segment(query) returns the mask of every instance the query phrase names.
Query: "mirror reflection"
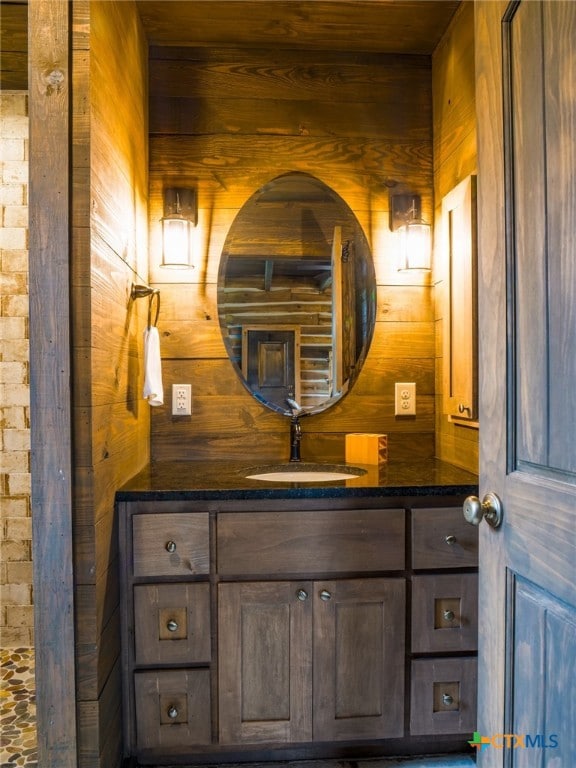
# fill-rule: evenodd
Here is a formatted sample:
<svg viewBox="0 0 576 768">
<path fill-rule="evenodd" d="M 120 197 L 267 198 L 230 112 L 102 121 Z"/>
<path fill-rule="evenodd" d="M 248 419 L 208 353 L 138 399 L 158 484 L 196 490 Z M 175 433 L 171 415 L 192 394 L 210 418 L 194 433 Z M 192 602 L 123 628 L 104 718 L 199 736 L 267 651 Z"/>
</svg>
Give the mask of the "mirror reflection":
<svg viewBox="0 0 576 768">
<path fill-rule="evenodd" d="M 349 392 L 365 359 L 373 332 L 376 307 L 376 292 L 374 270 L 369 246 L 362 228 L 348 205 L 322 181 L 304 173 L 288 173 L 269 182 L 255 193 L 240 210 L 230 229 L 223 248 L 218 283 L 218 306 L 220 325 L 229 357 L 247 389 L 263 404 L 286 415 L 316 413 L 325 409 Z"/>
</svg>

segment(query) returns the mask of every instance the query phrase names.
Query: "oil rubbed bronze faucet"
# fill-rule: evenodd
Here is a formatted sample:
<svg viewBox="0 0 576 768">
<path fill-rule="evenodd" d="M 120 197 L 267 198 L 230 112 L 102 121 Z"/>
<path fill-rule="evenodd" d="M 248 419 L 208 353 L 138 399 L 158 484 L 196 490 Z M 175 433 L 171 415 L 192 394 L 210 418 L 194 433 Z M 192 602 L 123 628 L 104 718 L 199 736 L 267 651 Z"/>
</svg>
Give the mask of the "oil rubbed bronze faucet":
<svg viewBox="0 0 576 768">
<path fill-rule="evenodd" d="M 302 437 L 302 433 L 299 419 L 299 415 L 304 409 L 294 400 L 287 397 L 286 401 L 290 409 L 291 414 L 290 431 L 290 462 L 301 462 L 300 451 L 300 445 Z"/>
<path fill-rule="evenodd" d="M 298 416 L 293 416 L 290 423 L 290 462 L 301 462 L 300 451 L 300 445 L 302 437 L 302 432 Z"/>
</svg>

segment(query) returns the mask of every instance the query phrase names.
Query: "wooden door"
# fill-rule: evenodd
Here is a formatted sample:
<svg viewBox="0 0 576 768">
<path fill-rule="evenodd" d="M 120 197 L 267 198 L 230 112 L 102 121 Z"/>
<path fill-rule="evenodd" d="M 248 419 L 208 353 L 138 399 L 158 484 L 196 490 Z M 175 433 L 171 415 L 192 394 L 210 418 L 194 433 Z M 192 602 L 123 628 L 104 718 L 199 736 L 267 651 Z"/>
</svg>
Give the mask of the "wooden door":
<svg viewBox="0 0 576 768">
<path fill-rule="evenodd" d="M 248 327 L 243 330 L 242 372 L 250 390 L 266 402 L 274 404 L 285 410 L 289 410 L 287 398 L 300 402 L 300 331 L 299 327 L 273 326 L 266 327 Z"/>
<path fill-rule="evenodd" d="M 219 698 L 220 742 L 226 744 L 287 743 L 312 740 L 311 702 L 312 698 L 312 605 L 310 584 L 295 582 L 250 582 L 219 584 Z"/>
<path fill-rule="evenodd" d="M 378 739 L 403 735 L 404 725 L 405 580 L 373 578 L 314 583 L 313 732 L 315 741 Z"/>
<path fill-rule="evenodd" d="M 576 766 L 576 322 L 576 73 L 574 50 L 576 35 L 576 2 L 525 2 L 518 3 L 482 2 L 475 4 L 478 147 L 480 451 L 480 493 L 494 492 L 502 499 L 503 521 L 495 530 L 485 522 L 480 523 L 479 668 L 479 721 L 475 741 L 480 767 Z"/>
</svg>

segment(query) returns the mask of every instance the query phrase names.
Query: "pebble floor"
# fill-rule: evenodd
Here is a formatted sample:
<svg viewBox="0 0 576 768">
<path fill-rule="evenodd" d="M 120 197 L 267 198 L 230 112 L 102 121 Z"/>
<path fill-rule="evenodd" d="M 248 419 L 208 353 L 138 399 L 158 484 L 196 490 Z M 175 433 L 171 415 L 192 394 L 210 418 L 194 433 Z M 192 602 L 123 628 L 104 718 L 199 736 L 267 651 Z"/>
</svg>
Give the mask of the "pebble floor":
<svg viewBox="0 0 576 768">
<path fill-rule="evenodd" d="M 0 678 L 1 682 L 0 695 L 0 768 L 12 768 L 16 766 L 26 766 L 30 768 L 37 768 L 36 732 L 35 715 L 36 711 L 35 704 L 34 652 L 28 648 L 1 649 Z"/>
<path fill-rule="evenodd" d="M 34 660 L 33 650 L 22 648 L 1 650 L 0 727 L 0 768 L 13 768 L 17 766 L 25 766 L 29 768 L 38 768 L 36 744 Z M 474 768 L 475 762 L 470 756 L 433 756 L 435 757 L 377 759 L 353 761 L 310 761 L 279 763 L 261 763 L 226 766 L 226 768 L 395 768 Z"/>
</svg>

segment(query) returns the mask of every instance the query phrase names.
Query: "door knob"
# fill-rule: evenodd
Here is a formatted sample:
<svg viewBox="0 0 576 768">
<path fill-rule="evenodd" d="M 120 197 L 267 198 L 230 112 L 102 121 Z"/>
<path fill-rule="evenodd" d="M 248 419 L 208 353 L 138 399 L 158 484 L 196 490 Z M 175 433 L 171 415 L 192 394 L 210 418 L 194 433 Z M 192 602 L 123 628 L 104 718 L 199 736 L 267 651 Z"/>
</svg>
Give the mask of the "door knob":
<svg viewBox="0 0 576 768">
<path fill-rule="evenodd" d="M 463 506 L 463 513 L 467 522 L 473 525 L 479 525 L 483 518 L 492 528 L 498 528 L 502 521 L 502 504 L 500 499 L 495 493 L 489 492 L 484 497 L 481 502 L 477 496 L 470 496 L 465 499 Z"/>
</svg>

